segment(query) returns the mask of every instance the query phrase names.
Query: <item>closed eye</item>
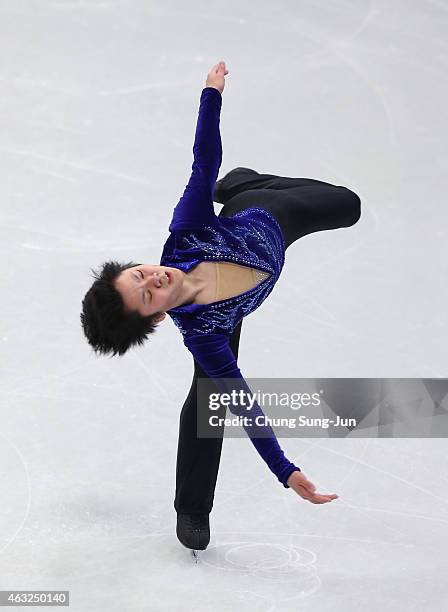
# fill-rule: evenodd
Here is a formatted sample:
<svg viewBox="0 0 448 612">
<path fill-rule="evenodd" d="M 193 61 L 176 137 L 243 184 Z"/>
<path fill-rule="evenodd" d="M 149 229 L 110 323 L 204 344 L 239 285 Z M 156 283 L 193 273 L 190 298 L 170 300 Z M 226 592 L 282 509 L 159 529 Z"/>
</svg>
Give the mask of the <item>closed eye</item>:
<svg viewBox="0 0 448 612">
<path fill-rule="evenodd" d="M 144 276 L 141 270 L 137 270 L 137 272 L 140 272 L 141 276 L 141 278 L 144 278 Z M 150 297 L 150 302 L 152 298 L 152 297 L 150 292 L 148 289 L 148 293 Z"/>
</svg>

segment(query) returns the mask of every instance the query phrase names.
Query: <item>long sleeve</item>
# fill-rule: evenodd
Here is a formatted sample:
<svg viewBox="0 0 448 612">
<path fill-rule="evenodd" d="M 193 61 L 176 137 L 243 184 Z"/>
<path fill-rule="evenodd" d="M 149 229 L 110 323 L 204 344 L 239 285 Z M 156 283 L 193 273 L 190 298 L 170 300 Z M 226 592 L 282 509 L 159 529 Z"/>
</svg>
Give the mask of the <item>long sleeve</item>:
<svg viewBox="0 0 448 612">
<path fill-rule="evenodd" d="M 212 334 L 202 335 L 198 334 L 188 336 L 184 339 L 184 343 L 207 375 L 214 380 L 219 390 L 223 393 L 242 390 L 246 393 L 252 394 L 240 371 L 230 346 L 228 336 L 220 334 Z M 287 481 L 291 473 L 296 470 L 302 471 L 288 460 L 280 446 L 272 429 L 269 425 L 256 426 L 256 428 L 243 425 L 245 430 L 258 453 L 285 488 L 289 488 Z M 258 415 L 265 416 L 260 407 L 256 401 L 251 409 L 250 415 L 254 421 Z M 232 413 L 238 415 L 242 413 L 241 407 L 229 406 Z M 254 432 L 263 430 L 263 436 L 267 435 L 270 437 L 254 437 Z M 239 379 L 232 381 L 225 379 Z"/>
<path fill-rule="evenodd" d="M 202 90 L 193 151 L 194 160 L 192 166 L 192 173 L 183 194 L 174 210 L 172 219 L 169 227 L 169 231 L 188 229 L 199 227 L 214 222 L 216 218 L 213 205 L 213 191 L 222 159 L 222 146 L 219 126 L 222 97 L 220 91 L 213 87 L 207 87 Z"/>
</svg>

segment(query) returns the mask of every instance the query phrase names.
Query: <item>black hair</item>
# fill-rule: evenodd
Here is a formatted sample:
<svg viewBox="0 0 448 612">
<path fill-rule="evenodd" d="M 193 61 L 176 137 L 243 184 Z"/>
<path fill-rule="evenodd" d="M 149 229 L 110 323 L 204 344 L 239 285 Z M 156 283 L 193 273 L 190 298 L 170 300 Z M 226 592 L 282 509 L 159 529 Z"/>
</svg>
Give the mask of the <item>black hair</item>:
<svg viewBox="0 0 448 612">
<path fill-rule="evenodd" d="M 135 345 L 143 345 L 144 341 L 148 339 L 148 334 L 153 334 L 158 326 L 155 320 L 161 312 L 146 316 L 142 316 L 139 312 L 126 310 L 122 295 L 116 288 L 114 284 L 116 279 L 123 270 L 142 264 L 132 262 L 122 263 L 115 261 L 109 261 L 102 264 L 102 269 L 98 272 L 92 269 L 94 279 L 96 279 L 82 301 L 82 312 L 80 316 L 81 322 L 85 336 L 96 354 L 102 355 L 121 356 L 130 348 Z"/>
</svg>

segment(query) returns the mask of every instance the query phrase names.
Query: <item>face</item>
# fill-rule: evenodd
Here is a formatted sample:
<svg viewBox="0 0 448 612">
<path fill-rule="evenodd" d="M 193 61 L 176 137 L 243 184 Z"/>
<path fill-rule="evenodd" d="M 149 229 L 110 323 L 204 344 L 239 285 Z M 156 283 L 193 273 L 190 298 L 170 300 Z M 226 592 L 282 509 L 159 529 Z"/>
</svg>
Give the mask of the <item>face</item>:
<svg viewBox="0 0 448 612">
<path fill-rule="evenodd" d="M 122 294 L 126 310 L 137 310 L 142 316 L 146 316 L 171 309 L 177 305 L 180 298 L 183 281 L 183 272 L 175 268 L 157 265 L 143 264 L 124 269 L 116 279 L 114 284 L 117 290 Z M 158 320 L 162 320 L 167 315 L 163 314 Z"/>
</svg>

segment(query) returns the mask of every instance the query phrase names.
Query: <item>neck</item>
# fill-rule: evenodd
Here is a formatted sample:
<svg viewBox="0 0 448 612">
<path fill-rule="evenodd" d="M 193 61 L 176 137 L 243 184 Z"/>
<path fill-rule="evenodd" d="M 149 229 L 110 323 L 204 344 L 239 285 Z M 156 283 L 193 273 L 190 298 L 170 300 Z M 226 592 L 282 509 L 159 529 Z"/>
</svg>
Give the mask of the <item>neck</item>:
<svg viewBox="0 0 448 612">
<path fill-rule="evenodd" d="M 181 294 L 177 302 L 173 307 L 179 306 L 192 303 L 195 299 L 198 293 L 204 289 L 206 282 L 199 274 L 196 266 L 194 269 L 187 273 L 183 273 L 183 282 Z"/>
</svg>

